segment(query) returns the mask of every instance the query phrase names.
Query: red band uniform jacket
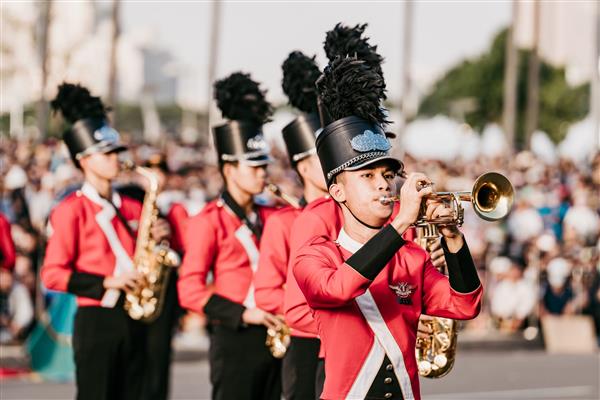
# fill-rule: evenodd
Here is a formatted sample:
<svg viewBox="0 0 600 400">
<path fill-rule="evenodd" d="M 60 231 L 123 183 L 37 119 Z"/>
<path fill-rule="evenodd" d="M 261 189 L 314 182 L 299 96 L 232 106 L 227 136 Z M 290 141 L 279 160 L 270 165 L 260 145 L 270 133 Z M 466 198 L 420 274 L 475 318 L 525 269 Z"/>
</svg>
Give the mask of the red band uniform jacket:
<svg viewBox="0 0 600 400">
<path fill-rule="evenodd" d="M 329 195 L 322 198 L 315 200 L 308 204 L 295 220 L 291 228 L 290 241 L 290 252 L 284 298 L 284 307 L 286 323 L 292 328 L 292 335 L 302 337 L 318 337 L 317 326 L 312 315 L 312 311 L 308 305 L 305 297 L 299 287 L 292 271 L 292 266 L 300 248 L 311 239 L 322 236 L 336 238 L 341 228 L 343 219 L 340 207 Z M 402 236 L 407 240 L 414 240 L 414 230 L 410 229 Z M 396 203 L 391 219 L 395 216 L 399 209 L 399 203 Z"/>
<path fill-rule="evenodd" d="M 256 305 L 263 310 L 278 315 L 284 315 L 284 293 L 286 289 L 287 271 L 290 249 L 290 237 L 294 221 L 303 209 L 289 206 L 281 209 L 271 215 L 263 230 L 260 248 L 260 254 L 258 268 L 254 281 Z"/>
<path fill-rule="evenodd" d="M 135 235 L 141 214 L 142 204 L 135 200 L 113 192 L 112 205 L 100 196 L 94 187 L 86 182 L 80 190 L 70 195 L 52 211 L 48 228 L 49 238 L 44 261 L 41 271 L 41 277 L 44 284 L 48 289 L 72 293 L 77 295 L 78 306 L 100 306 L 110 308 L 115 306 L 120 296 L 120 291 L 115 289 L 105 290 L 102 283 L 106 276 L 117 275 L 125 271 L 131 271 L 134 267 L 132 259 L 135 251 Z M 129 225 L 129 230 L 117 215 L 115 206 Z"/>
<path fill-rule="evenodd" d="M 242 324 L 242 315 L 245 309 L 255 307 L 253 276 L 258 266 L 259 242 L 248 226 L 244 224 L 221 199 L 211 202 L 198 214 L 188 220 L 185 236 L 185 254 L 179 272 L 178 289 L 180 304 L 185 308 L 198 313 L 205 313 L 212 324 L 221 324 L 235 330 Z M 256 210 L 259 218 L 264 224 L 274 208 L 257 206 Z M 212 271 L 213 281 L 211 287 L 207 287 L 207 278 Z"/>
<path fill-rule="evenodd" d="M 449 279 L 438 271 L 432 264 L 427 253 L 413 242 L 404 242 L 392 227 L 388 226 L 377 235 L 388 236 L 377 241 L 383 249 L 389 239 L 403 242 L 384 267 L 373 278 L 350 265 L 346 262 L 362 245 L 350 238 L 342 229 L 336 242 L 329 237 L 314 238 L 299 249 L 292 271 L 309 305 L 313 310 L 325 357 L 325 383 L 322 399 L 364 399 L 387 355 L 392 365 L 404 399 L 420 399 L 419 381 L 415 355 L 415 345 L 418 320 L 421 314 L 457 319 L 472 319 L 479 313 L 482 294 L 481 284 L 470 293 L 459 293 L 450 286 Z M 448 264 L 455 262 L 450 256 L 446 253 Z M 461 251 L 468 251 L 465 245 Z"/>
</svg>

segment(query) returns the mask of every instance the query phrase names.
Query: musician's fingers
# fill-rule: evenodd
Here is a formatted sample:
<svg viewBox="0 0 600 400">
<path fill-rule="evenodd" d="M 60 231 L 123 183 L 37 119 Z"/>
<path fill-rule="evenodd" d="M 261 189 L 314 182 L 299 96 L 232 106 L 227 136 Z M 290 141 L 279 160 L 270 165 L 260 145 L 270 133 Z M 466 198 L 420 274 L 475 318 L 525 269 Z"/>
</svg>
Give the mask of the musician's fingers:
<svg viewBox="0 0 600 400">
<path fill-rule="evenodd" d="M 269 328 L 273 329 L 277 329 L 280 327 L 281 323 L 278 319 L 278 318 L 271 314 L 265 312 L 264 319 L 265 325 Z"/>
</svg>

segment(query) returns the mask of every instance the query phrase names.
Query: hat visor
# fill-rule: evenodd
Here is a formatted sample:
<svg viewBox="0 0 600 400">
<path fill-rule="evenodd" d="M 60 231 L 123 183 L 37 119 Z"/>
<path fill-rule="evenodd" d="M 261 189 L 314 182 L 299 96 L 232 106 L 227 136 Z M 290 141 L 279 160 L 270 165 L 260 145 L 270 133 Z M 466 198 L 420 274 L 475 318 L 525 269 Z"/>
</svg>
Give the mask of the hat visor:
<svg viewBox="0 0 600 400">
<path fill-rule="evenodd" d="M 393 156 L 388 155 L 386 156 L 380 156 L 369 160 L 369 159 L 358 163 L 344 169 L 348 171 L 354 171 L 362 169 L 366 167 L 375 163 L 384 162 L 389 163 L 394 172 L 398 172 L 402 170 L 404 166 L 402 162 Z"/>
<path fill-rule="evenodd" d="M 113 153 L 117 153 L 121 152 L 126 151 L 128 150 L 127 146 L 126 146 L 122 144 L 116 143 L 110 145 L 105 148 L 103 148 L 99 151 L 105 154 Z"/>
<path fill-rule="evenodd" d="M 260 155 L 262 156 L 252 157 L 253 158 L 239 160 L 240 163 L 253 167 L 265 166 L 273 162 L 274 160 L 268 155 Z"/>
<path fill-rule="evenodd" d="M 105 154 L 116 153 L 129 150 L 126 146 L 120 143 L 116 142 L 114 143 L 99 143 L 93 146 L 89 147 L 84 151 L 77 154 L 76 157 L 78 160 L 90 155 L 98 153 Z"/>
</svg>

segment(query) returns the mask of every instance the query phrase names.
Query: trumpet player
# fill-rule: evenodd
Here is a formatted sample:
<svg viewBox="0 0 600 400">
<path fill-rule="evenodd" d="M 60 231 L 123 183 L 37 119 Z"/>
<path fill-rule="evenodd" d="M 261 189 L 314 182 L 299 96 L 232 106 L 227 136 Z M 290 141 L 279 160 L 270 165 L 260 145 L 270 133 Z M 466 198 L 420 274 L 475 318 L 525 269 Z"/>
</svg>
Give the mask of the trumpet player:
<svg viewBox="0 0 600 400">
<path fill-rule="evenodd" d="M 48 229 L 49 237 L 41 273 L 42 281 L 48 289 L 72 293 L 77 296 L 78 309 L 75 318 L 73 334 L 73 346 L 76 371 L 77 399 L 141 399 L 145 359 L 146 328 L 141 322 L 130 319 L 123 307 L 124 297 L 122 293 L 136 290 L 141 283 L 141 277 L 136 271 L 132 262 L 136 241 L 135 234 L 143 205 L 132 198 L 119 195 L 111 186 L 119 171 L 118 152 L 126 150 L 119 140 L 119 134 L 108 125 L 105 107 L 99 98 L 92 96 L 86 88 L 64 82 L 59 88 L 58 94 L 51 104 L 55 111 L 60 111 L 67 125 L 63 138 L 73 161 L 83 173 L 85 181 L 81 189 L 65 198 L 51 213 Z M 171 234 L 168 225 L 164 220 L 154 225 L 152 237 L 159 242 Z"/>
<path fill-rule="evenodd" d="M 357 398 L 364 399 L 420 399 L 418 372 L 414 352 L 418 320 L 420 313 L 456 319 L 471 319 L 479 313 L 482 290 L 470 253 L 462 235 L 456 228 L 441 227 L 442 244 L 450 277 L 444 276 L 433 266 L 427 253 L 414 243 L 405 241 L 402 236 L 417 219 L 422 202 L 433 190 L 427 185 L 419 190 L 418 184 L 428 184 L 428 178 L 421 174 L 410 174 L 400 193 L 401 208 L 391 223 L 386 225 L 392 213 L 393 205 L 380 203 L 380 196 L 389 196 L 393 191 L 394 178 L 402 168 L 402 163 L 389 154 L 391 146 L 382 128 L 387 121 L 381 103 L 385 88 L 381 75 L 354 57 L 340 57 L 330 63 L 317 85 L 319 95 L 333 122 L 327 125 L 317 139 L 316 146 L 330 194 L 342 210 L 343 226 L 336 237 L 316 237 L 302 245 L 293 261 L 292 270 L 297 282 L 314 314 L 325 355 L 325 383 L 321 399 Z M 449 216 L 450 210 L 435 200 L 428 200 L 427 217 Z"/>
<path fill-rule="evenodd" d="M 315 146 L 315 134 L 321 126 L 317 110 L 317 101 L 315 82 L 320 75 L 320 71 L 313 58 L 297 51 L 293 51 L 283 63 L 283 88 L 289 99 L 291 105 L 303 112 L 283 129 L 283 137 L 291 165 L 297 173 L 303 185 L 303 196 L 299 207 L 288 206 L 274 213 L 266 223 L 260 248 L 259 266 L 255 278 L 255 294 L 257 305 L 264 310 L 283 317 L 284 309 L 284 294 L 286 290 L 287 270 L 290 251 L 290 238 L 292 224 L 305 206 L 327 195 L 326 187 Z M 297 330 L 292 327 L 290 344 L 282 363 L 282 381 L 283 395 L 286 400 L 314 398 L 320 342 L 316 334 Z"/>
<path fill-rule="evenodd" d="M 220 198 L 206 205 L 202 212 L 188 220 L 184 243 L 185 251 L 178 284 L 179 299 L 182 306 L 193 311 L 205 313 L 209 322 L 210 344 L 209 360 L 213 399 L 279 400 L 281 395 L 280 361 L 272 356 L 265 344 L 268 328 L 277 329 L 281 322 L 276 316 L 257 307 L 254 296 L 253 277 L 258 264 L 258 248 L 261 238 L 263 225 L 274 209 L 254 204 L 253 196 L 262 192 L 266 182 L 266 166 L 270 161 L 269 150 L 261 132 L 262 124 L 269 119 L 271 108 L 259 86 L 247 74 L 235 73 L 215 83 L 215 95 L 217 104 L 228 121 L 214 128 L 215 145 L 218 153 L 220 170 L 225 182 L 225 188 Z M 213 291 L 207 287 L 207 278 L 210 272 L 213 277 Z"/>
</svg>

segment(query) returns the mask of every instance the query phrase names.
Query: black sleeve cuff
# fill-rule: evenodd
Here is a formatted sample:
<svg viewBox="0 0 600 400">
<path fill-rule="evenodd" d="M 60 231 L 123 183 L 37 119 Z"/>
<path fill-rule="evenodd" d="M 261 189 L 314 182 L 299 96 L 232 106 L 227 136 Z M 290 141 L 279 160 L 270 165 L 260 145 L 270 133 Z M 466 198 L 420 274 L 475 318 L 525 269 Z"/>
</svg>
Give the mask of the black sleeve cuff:
<svg viewBox="0 0 600 400">
<path fill-rule="evenodd" d="M 101 300 L 104 294 L 105 290 L 103 283 L 105 277 L 104 276 L 81 272 L 73 272 L 70 277 L 67 287 L 67 291 L 78 296 Z"/>
<path fill-rule="evenodd" d="M 347 260 L 346 263 L 353 268 L 363 276 L 369 280 L 373 280 L 391 259 L 394 255 L 406 242 L 393 226 L 389 225 L 380 231 Z"/>
<path fill-rule="evenodd" d="M 222 325 L 235 330 L 241 326 L 242 322 L 242 315 L 246 308 L 242 305 L 225 298 L 217 294 L 213 294 L 204 307 L 204 311 L 208 317 L 211 323 Z"/>
<path fill-rule="evenodd" d="M 479 287 L 481 283 L 478 276 L 476 268 L 468 247 L 466 241 L 457 253 L 451 253 L 448 248 L 444 238 L 442 238 L 441 242 L 444 253 L 447 266 L 450 284 L 453 289 L 460 293 L 470 293 Z"/>
</svg>

